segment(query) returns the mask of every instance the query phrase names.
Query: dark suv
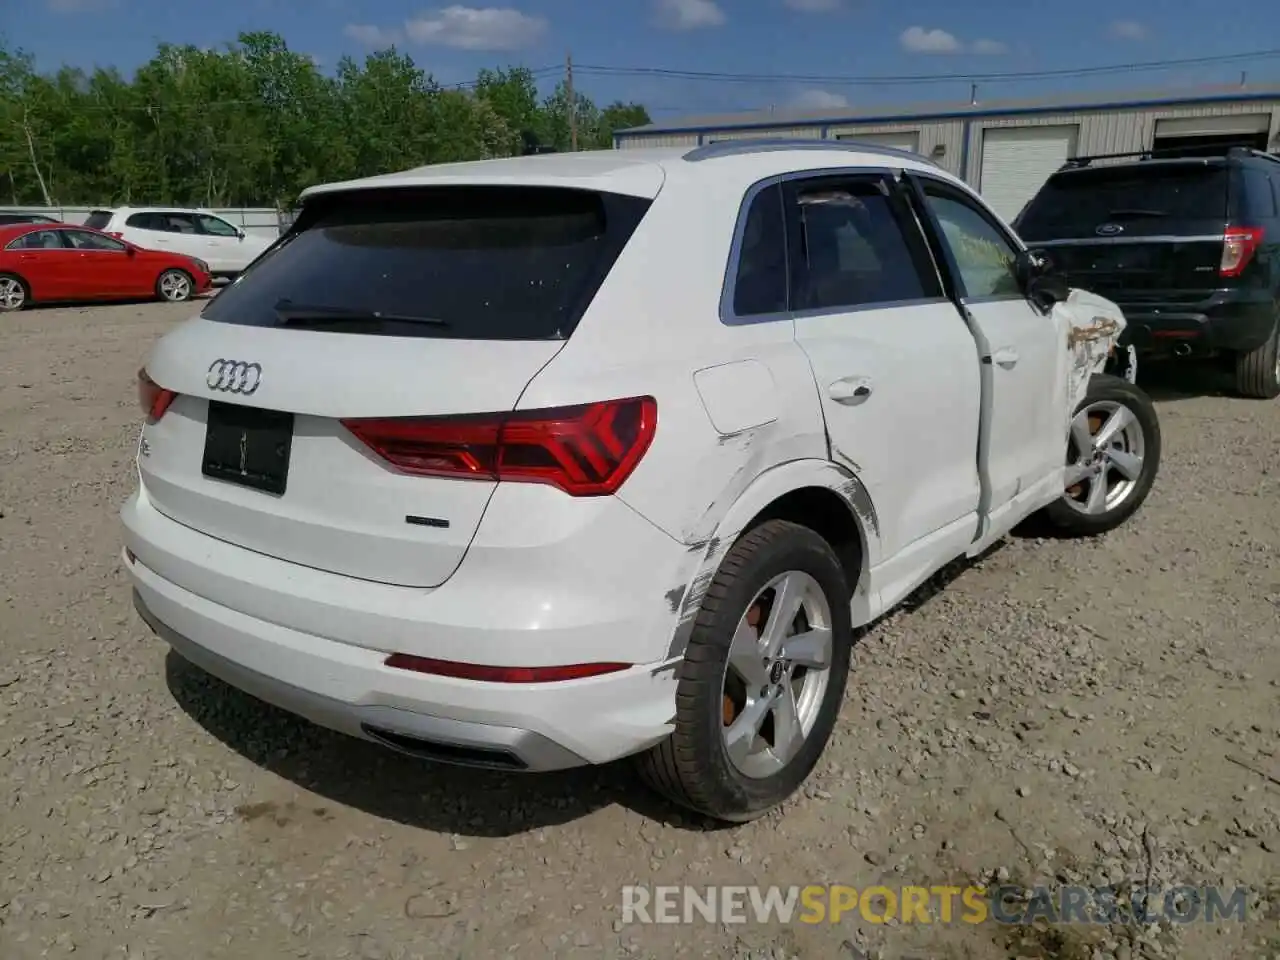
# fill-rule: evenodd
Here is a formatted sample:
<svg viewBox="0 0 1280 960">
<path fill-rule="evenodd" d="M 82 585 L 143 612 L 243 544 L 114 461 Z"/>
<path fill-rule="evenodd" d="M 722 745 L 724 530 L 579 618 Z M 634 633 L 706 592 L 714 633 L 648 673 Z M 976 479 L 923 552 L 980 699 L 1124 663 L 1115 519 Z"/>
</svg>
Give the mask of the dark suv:
<svg viewBox="0 0 1280 960">
<path fill-rule="evenodd" d="M 1233 365 L 1239 394 L 1271 399 L 1280 393 L 1280 157 L 1238 147 L 1218 157 L 1161 156 L 1151 153 L 1073 159 L 1050 178 L 1013 223 L 1028 246 L 1045 254 L 1072 285 L 1098 293 L 1121 306 L 1129 323 L 1122 339 L 1147 356 L 1223 357 Z"/>
</svg>

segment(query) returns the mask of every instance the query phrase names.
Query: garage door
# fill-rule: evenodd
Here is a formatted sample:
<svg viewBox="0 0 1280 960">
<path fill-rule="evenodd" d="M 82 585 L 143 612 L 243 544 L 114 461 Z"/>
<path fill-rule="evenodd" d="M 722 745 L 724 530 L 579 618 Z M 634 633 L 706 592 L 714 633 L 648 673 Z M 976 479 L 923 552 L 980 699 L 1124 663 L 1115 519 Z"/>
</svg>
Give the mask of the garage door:
<svg viewBox="0 0 1280 960">
<path fill-rule="evenodd" d="M 984 198 L 1007 221 L 1012 220 L 1043 184 L 1075 151 L 1077 127 L 1073 125 L 1011 128 L 991 128 L 984 131 L 979 188 Z"/>
<path fill-rule="evenodd" d="M 919 152 L 919 134 L 917 130 L 903 133 L 856 134 L 839 134 L 836 139 L 854 141 L 871 145 L 882 146 L 917 153 Z"/>
</svg>

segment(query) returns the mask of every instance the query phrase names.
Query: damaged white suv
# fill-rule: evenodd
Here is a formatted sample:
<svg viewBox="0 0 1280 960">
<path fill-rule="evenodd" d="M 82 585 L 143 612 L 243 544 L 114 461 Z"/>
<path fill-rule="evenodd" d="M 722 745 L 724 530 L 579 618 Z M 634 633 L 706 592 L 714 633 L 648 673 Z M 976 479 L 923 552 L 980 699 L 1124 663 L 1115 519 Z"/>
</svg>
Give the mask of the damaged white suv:
<svg viewBox="0 0 1280 960">
<path fill-rule="evenodd" d="M 139 488 L 124 507 L 125 561 L 142 617 L 182 655 L 227 682 L 321 724 L 419 757 L 507 770 L 550 770 L 635 756 L 650 782 L 677 801 L 722 820 L 748 820 L 783 800 L 805 780 L 828 742 L 845 689 L 855 628 L 885 613 L 951 559 L 977 554 L 1034 511 L 1068 531 L 1094 535 L 1120 525 L 1146 498 L 1159 464 L 1160 427 L 1148 397 L 1129 381 L 1103 372 L 1125 320 L 1112 302 L 1065 288 L 965 184 L 914 155 L 851 143 L 738 141 L 704 147 L 540 156 L 441 166 L 308 190 L 295 226 L 230 288 L 159 342 L 139 379 L 146 419 L 138 449 Z"/>
</svg>

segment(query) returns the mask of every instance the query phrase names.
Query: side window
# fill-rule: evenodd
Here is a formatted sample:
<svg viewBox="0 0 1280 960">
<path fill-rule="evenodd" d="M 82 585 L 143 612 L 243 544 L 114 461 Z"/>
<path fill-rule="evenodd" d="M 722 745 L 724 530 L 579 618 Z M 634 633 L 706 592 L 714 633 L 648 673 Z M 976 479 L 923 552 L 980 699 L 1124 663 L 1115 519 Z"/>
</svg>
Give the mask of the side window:
<svg viewBox="0 0 1280 960">
<path fill-rule="evenodd" d="M 1275 217 L 1277 213 L 1276 204 L 1270 179 L 1264 172 L 1255 168 L 1245 167 L 1243 171 L 1248 201 L 1251 208 L 1250 213 L 1255 216 L 1268 218 Z"/>
<path fill-rule="evenodd" d="M 1015 270 L 1017 251 L 1004 234 L 970 202 L 926 183 L 924 189 L 928 204 L 940 224 L 944 239 L 955 261 L 967 298 L 1022 296 Z"/>
<path fill-rule="evenodd" d="M 76 230 L 66 230 L 61 232 L 67 246 L 80 250 L 121 252 L 125 249 L 124 245 L 112 238 L 99 234 Z"/>
<path fill-rule="evenodd" d="M 149 213 L 136 213 L 129 216 L 126 222 L 126 226 L 130 228 L 148 230 L 156 230 L 161 228 L 157 222 L 157 215 Z"/>
<path fill-rule="evenodd" d="M 931 298 L 940 294 L 936 275 L 923 263 L 927 254 L 908 239 L 894 206 L 878 180 L 831 182 L 802 186 L 796 194 L 794 214 L 799 228 L 799 261 L 795 276 L 795 310 L 837 309 Z"/>
<path fill-rule="evenodd" d="M 167 212 L 155 215 L 158 222 L 156 229 L 168 232 L 184 234 L 200 234 L 195 218 L 188 214 Z"/>
<path fill-rule="evenodd" d="M 737 271 L 734 283 L 733 313 L 740 317 L 759 316 L 787 311 L 786 235 L 780 186 L 775 185 L 761 191 L 753 200 L 747 216 L 740 245 Z"/>
<path fill-rule="evenodd" d="M 22 250 L 53 249 L 62 249 L 62 243 L 57 231 L 43 230 L 25 234 L 10 243 L 7 249 Z"/>
<path fill-rule="evenodd" d="M 238 231 L 232 225 L 219 218 L 206 215 L 198 215 L 196 219 L 203 233 L 215 236 L 228 237 L 238 237 Z"/>
</svg>

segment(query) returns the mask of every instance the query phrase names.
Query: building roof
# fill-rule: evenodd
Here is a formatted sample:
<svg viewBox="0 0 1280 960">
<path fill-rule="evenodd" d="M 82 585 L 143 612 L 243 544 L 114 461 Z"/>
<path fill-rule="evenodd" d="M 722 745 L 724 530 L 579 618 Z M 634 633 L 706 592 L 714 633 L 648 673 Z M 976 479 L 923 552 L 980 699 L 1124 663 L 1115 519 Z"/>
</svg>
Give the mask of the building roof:
<svg viewBox="0 0 1280 960">
<path fill-rule="evenodd" d="M 1000 115 L 1076 112 L 1086 110 L 1131 109 L 1202 103 L 1280 100 L 1280 83 L 1241 86 L 1237 84 L 1190 88 L 1167 88 L 1127 93 L 1067 94 L 1039 98 L 876 106 L 861 109 L 843 108 L 838 110 L 784 109 L 692 117 L 617 131 L 618 135 L 637 134 L 762 129 L 806 125 L 829 125 L 853 123 L 893 123 Z"/>
</svg>

